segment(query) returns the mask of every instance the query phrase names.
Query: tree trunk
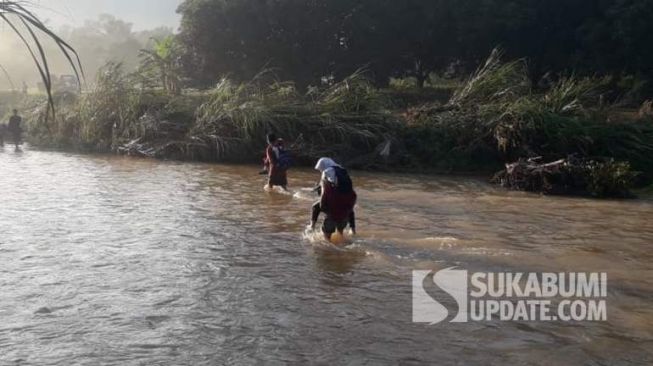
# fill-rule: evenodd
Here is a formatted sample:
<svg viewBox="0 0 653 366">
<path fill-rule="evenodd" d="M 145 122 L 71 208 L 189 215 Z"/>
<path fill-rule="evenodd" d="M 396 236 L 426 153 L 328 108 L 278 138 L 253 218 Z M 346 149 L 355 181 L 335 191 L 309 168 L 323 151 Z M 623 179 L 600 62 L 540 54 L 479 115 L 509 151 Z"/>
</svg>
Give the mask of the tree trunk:
<svg viewBox="0 0 653 366">
<path fill-rule="evenodd" d="M 424 86 L 428 76 L 428 72 L 424 69 L 423 64 L 421 60 L 416 60 L 415 63 L 415 77 L 417 81 L 417 87 L 420 89 L 424 88 Z"/>
<path fill-rule="evenodd" d="M 425 85 L 426 79 L 427 81 L 427 76 L 423 73 L 420 72 L 416 74 L 417 86 L 419 89 L 423 89 Z"/>
</svg>

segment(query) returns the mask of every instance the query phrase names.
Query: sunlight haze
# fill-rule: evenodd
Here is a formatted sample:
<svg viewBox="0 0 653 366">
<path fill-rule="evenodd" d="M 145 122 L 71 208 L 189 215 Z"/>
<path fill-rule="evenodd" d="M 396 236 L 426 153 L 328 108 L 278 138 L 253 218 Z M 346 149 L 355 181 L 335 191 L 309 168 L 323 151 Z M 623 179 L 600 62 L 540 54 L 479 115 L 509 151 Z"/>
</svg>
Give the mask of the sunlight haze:
<svg viewBox="0 0 653 366">
<path fill-rule="evenodd" d="M 180 17 L 175 11 L 182 0 L 109 0 L 99 1 L 77 0 L 35 0 L 26 2 L 30 11 L 34 11 L 49 27 L 58 32 L 60 36 L 76 48 L 80 56 L 89 82 L 93 82 L 97 70 L 108 61 L 122 62 L 128 70 L 133 70 L 138 62 L 138 51 L 149 46 L 152 38 L 162 38 L 178 29 Z M 0 27 L 0 64 L 9 74 L 0 73 L 0 90 L 22 88 L 24 82 L 29 90 L 36 90 L 40 77 L 32 62 L 29 54 L 11 28 L 3 23 Z M 62 57 L 53 43 L 45 40 L 44 45 L 46 54 L 50 56 L 50 68 L 53 75 L 71 74 L 71 70 L 66 60 Z"/>
<path fill-rule="evenodd" d="M 101 14 L 110 14 L 133 24 L 135 30 L 141 30 L 164 26 L 170 27 L 174 29 L 178 28 L 180 16 L 175 12 L 182 0 L 62 0 L 33 0 L 37 13 L 56 28 L 64 25 L 81 26 L 88 19 L 95 19 Z"/>
<path fill-rule="evenodd" d="M 653 366 L 653 0 L 0 0 L 0 365 L 229 365 L 586 366 Z"/>
</svg>

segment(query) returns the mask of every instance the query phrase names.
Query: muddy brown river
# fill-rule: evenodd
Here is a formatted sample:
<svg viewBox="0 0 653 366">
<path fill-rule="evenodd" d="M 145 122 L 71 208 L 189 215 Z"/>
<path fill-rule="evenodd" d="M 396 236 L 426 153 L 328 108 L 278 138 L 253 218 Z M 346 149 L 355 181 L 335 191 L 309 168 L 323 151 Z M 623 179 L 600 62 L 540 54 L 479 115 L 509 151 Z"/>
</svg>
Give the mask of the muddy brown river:
<svg viewBox="0 0 653 366">
<path fill-rule="evenodd" d="M 311 170 L 293 169 L 289 180 L 296 195 L 266 194 L 257 167 L 165 162 L 106 156 L 89 156 L 28 150 L 18 154 L 6 146 L 0 153 L 0 365 L 432 365 L 653 365 L 653 201 L 647 198 L 628 201 L 549 197 L 501 190 L 474 178 L 395 175 L 352 172 L 359 195 L 359 234 L 350 248 L 339 251 L 303 236 L 313 198 L 309 190 L 319 176 Z M 419 324 L 412 323 L 411 271 L 454 267 L 475 271 L 560 272 L 608 272 L 608 320 L 604 322 L 490 322 Z"/>
</svg>

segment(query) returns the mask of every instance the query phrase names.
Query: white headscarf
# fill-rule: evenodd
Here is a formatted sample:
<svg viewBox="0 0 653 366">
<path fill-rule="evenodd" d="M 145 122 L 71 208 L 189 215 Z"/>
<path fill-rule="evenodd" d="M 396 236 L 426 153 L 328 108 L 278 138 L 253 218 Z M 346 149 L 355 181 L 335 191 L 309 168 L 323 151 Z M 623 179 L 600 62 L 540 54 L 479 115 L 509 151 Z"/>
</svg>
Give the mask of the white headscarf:
<svg viewBox="0 0 653 366">
<path fill-rule="evenodd" d="M 320 159 L 315 167 L 316 170 L 322 172 L 322 179 L 327 181 L 333 184 L 337 184 L 337 177 L 334 167 L 342 167 L 330 158 L 325 158 Z"/>
</svg>

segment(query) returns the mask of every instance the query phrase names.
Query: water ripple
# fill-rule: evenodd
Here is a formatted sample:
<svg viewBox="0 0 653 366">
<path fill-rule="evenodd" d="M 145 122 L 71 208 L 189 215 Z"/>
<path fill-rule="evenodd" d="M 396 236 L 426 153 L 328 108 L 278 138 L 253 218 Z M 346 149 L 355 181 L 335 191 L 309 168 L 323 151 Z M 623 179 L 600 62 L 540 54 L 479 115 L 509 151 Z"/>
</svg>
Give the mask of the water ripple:
<svg viewBox="0 0 653 366">
<path fill-rule="evenodd" d="M 494 189 L 478 179 L 365 174 L 355 174 L 360 198 L 360 236 L 351 250 L 337 251 L 302 239 L 312 198 L 306 190 L 317 178 L 313 171 L 293 170 L 290 184 L 298 190 L 296 197 L 263 193 L 256 167 L 220 166 L 30 151 L 20 154 L 0 150 L 0 318 L 0 365 L 101 365 L 384 364 L 618 364 L 645 363 L 652 360 L 653 324 L 653 265 L 650 260 L 653 241 L 653 201 L 597 201 L 537 196 Z M 608 271 L 611 277 L 610 321 L 603 324 L 472 324 L 425 327 L 411 324 L 410 276 L 412 269 L 454 266 L 477 270 L 562 271 Z"/>
</svg>

